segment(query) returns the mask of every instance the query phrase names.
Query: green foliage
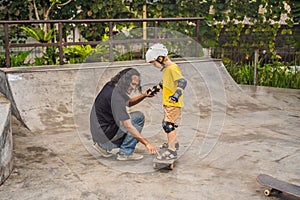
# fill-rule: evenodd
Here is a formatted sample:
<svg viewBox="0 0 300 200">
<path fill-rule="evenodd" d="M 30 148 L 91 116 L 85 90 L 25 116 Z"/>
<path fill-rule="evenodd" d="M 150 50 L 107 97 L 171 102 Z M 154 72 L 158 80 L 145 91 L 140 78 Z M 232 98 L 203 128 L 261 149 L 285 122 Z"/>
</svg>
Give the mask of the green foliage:
<svg viewBox="0 0 300 200">
<path fill-rule="evenodd" d="M 97 45 L 89 55 L 88 57 L 87 57 L 85 62 L 108 62 L 109 60 L 109 46 L 108 44 L 105 44 L 101 45 Z"/>
<path fill-rule="evenodd" d="M 290 0 L 291 11 L 291 15 L 293 19 L 293 22 L 296 23 L 300 23 L 300 1 L 298 0 Z"/>
<path fill-rule="evenodd" d="M 42 29 L 37 29 L 26 27 L 22 27 L 20 28 L 24 30 L 24 32 L 25 30 L 28 36 L 33 38 L 39 42 L 43 43 L 47 43 L 51 41 L 54 37 L 55 39 L 55 33 L 54 29 L 49 30 L 49 32 L 47 33 Z"/>
<path fill-rule="evenodd" d="M 29 11 L 28 9 L 29 1 L 19 1 L 7 0 L 4 0 L 0 1 L 0 20 L 25 20 L 29 18 Z"/>
<path fill-rule="evenodd" d="M 300 72 L 295 68 L 297 67 L 292 67 L 285 65 L 281 63 L 275 63 L 273 64 L 268 64 L 263 66 L 265 67 L 260 67 L 258 73 L 258 83 L 259 85 L 275 87 L 290 88 L 300 89 Z"/>
<path fill-rule="evenodd" d="M 297 70 L 295 66 L 290 66 L 286 64 L 279 62 L 275 61 L 271 64 L 266 64 L 264 65 L 258 64 L 257 69 L 257 85 L 262 86 L 276 87 L 287 88 L 300 89 L 300 71 Z M 224 59 L 223 61 L 225 66 L 230 74 L 233 78 L 238 84 L 243 84 L 252 85 L 254 81 L 254 68 L 252 64 L 244 65 L 234 64 L 227 60 L 229 59 Z"/>
<path fill-rule="evenodd" d="M 243 0 L 239 1 L 216 1 L 212 0 L 200 1 L 186 1 L 172 0 L 170 1 L 157 0 L 147 1 L 147 18 L 162 17 L 193 17 L 202 16 L 206 20 L 199 22 L 201 23 L 200 34 L 200 42 L 203 47 L 212 47 L 221 45 L 223 47 L 243 47 L 255 49 L 255 48 L 264 49 L 276 55 L 275 48 L 276 37 L 280 27 L 278 23 L 282 14 L 287 14 L 290 18 L 294 17 L 285 9 L 285 3 L 297 2 L 295 1 L 288 2 L 283 0 L 275 1 L 256 1 L 258 0 L 250 1 Z M 196 32 L 192 31 L 193 27 L 186 26 L 182 23 L 166 23 L 160 22 L 158 26 L 169 28 L 181 32 L 190 36 Z M 142 8 L 146 1 L 125 1 L 132 12 L 135 11 L 135 17 L 142 17 Z M 290 35 L 293 24 L 289 18 L 286 22 L 290 25 L 283 34 L 286 35 Z M 252 37 L 253 39 L 240 40 L 242 33 Z M 225 41 L 219 41 L 221 34 L 222 34 Z M 245 25 L 244 21 L 246 18 L 249 23 Z"/>
<path fill-rule="evenodd" d="M 0 54 L 0 67 L 5 67 L 6 65 L 5 55 L 4 54 Z"/>
<path fill-rule="evenodd" d="M 68 62 L 72 64 L 79 63 L 83 63 L 91 52 L 93 51 L 92 47 L 89 45 L 83 46 L 85 45 L 74 45 L 76 46 L 71 46 L 64 48 L 63 47 L 64 54 L 65 52 L 65 57 Z"/>
<path fill-rule="evenodd" d="M 127 0 L 123 1 L 115 0 L 109 1 L 95 0 L 91 1 L 75 0 L 70 1 L 66 0 L 35 0 L 41 20 L 45 13 L 50 7 L 48 19 L 99 19 L 122 18 L 142 18 L 145 4 L 147 8 L 147 18 L 153 18 L 160 17 L 164 18 L 171 17 L 203 17 L 204 21 L 200 21 L 200 31 L 199 35 L 201 45 L 205 47 L 213 47 L 218 46 L 232 48 L 242 47 L 248 50 L 259 49 L 263 49 L 272 53 L 274 58 L 276 55 L 276 50 L 275 46 L 278 35 L 286 36 L 286 44 L 291 45 L 299 50 L 300 48 L 300 32 L 296 30 L 292 31 L 295 23 L 299 23 L 300 15 L 300 4 L 298 0 L 292 0 L 288 1 L 282 0 L 273 1 L 261 0 L 253 0 L 249 1 L 243 0 L 238 1 L 234 0 L 219 1 L 211 0 L 199 1 L 181 0 L 153 0 L 141 1 Z M 20 20 L 24 19 L 35 18 L 32 4 L 33 0 L 25 1 L 4 0 L 0 2 L 0 19 L 5 20 Z M 69 34 L 75 26 L 79 29 L 81 35 L 89 41 L 102 40 L 109 38 L 108 27 L 109 23 L 67 24 L 63 25 L 63 37 Z M 159 22 L 158 26 L 173 31 L 177 31 L 190 37 L 196 37 L 195 25 L 195 21 L 184 21 L 182 22 Z M 100 55 L 95 48 L 88 57 L 83 53 L 73 52 L 72 57 L 70 54 L 67 62 L 80 62 L 85 59 L 96 60 L 108 60 L 107 47 L 100 47 L 107 53 Z M 38 30 L 29 30 L 28 28 L 27 33 L 41 42 L 49 41 L 55 36 L 54 32 L 50 33 L 43 33 Z M 141 22 L 127 23 L 114 22 L 114 40 L 116 33 L 121 33 L 123 29 L 141 28 Z M 21 34 L 23 43 L 26 38 L 24 32 L 17 28 L 10 26 L 10 38 L 11 42 L 20 42 L 19 38 Z M 135 55 L 129 51 L 119 55 L 114 48 L 114 60 L 134 59 Z M 280 17 L 283 13 L 289 17 L 286 21 L 287 27 L 281 30 Z M 161 32 L 159 37 L 164 38 L 168 37 L 169 32 Z M 285 8 L 285 3 L 291 6 L 291 12 L 288 12 Z M 154 23 L 147 21 L 147 27 L 154 27 Z M 153 37 L 153 32 L 152 30 L 147 33 L 148 37 Z M 175 55 L 183 55 L 182 52 L 174 52 Z M 136 35 L 135 38 L 141 38 L 141 35 Z M 250 36 L 245 38 L 240 37 L 243 35 Z M 250 23 L 244 23 L 245 18 Z M 1 39 L 3 42 L 3 37 L 1 34 Z"/>
<path fill-rule="evenodd" d="M 58 64 L 58 60 L 56 59 L 60 56 L 59 55 L 57 51 L 58 48 L 54 46 L 49 46 L 51 47 L 47 47 L 46 51 L 44 51 L 42 57 L 35 57 L 35 64 L 36 66 L 45 65 L 56 65 Z"/>
<path fill-rule="evenodd" d="M 133 15 L 124 4 L 124 1 L 117 0 L 105 1 L 99 0 L 95 0 L 93 1 L 81 1 L 80 8 L 81 12 L 78 13 L 76 17 L 78 19 L 95 19 L 124 18 L 131 18 L 134 16 Z M 100 24 L 90 23 L 88 24 L 80 24 L 79 27 L 81 31 L 82 36 L 89 41 L 96 40 L 101 40 L 102 37 L 106 34 L 107 34 L 106 29 L 107 26 L 108 28 L 108 24 L 102 23 Z M 129 26 L 125 23 L 114 23 L 113 26 Z"/>
<path fill-rule="evenodd" d="M 25 61 L 27 57 L 30 53 L 31 52 L 18 52 L 18 54 L 17 55 L 13 55 L 10 57 L 11 63 L 11 67 L 17 67 L 27 65 L 29 64 L 25 64 Z"/>
<path fill-rule="evenodd" d="M 124 61 L 133 60 L 135 56 L 136 55 L 132 52 L 126 52 L 128 53 L 121 54 L 121 55 L 117 57 L 116 61 Z"/>
<path fill-rule="evenodd" d="M 173 0 L 168 1 L 162 0 L 132 1 L 127 0 L 123 1 L 116 0 L 108 1 L 96 0 L 92 1 L 74 0 L 69 2 L 66 0 L 35 0 L 38 11 L 46 10 L 53 6 L 49 14 L 49 19 L 97 19 L 120 18 L 142 18 L 144 4 L 147 8 L 147 18 L 164 17 L 197 17 L 202 16 L 205 20 L 201 21 L 200 38 L 201 45 L 205 47 L 217 46 L 219 42 L 220 33 L 226 34 L 226 42 L 222 44 L 226 47 L 246 46 L 249 48 L 263 48 L 275 53 L 275 41 L 279 27 L 278 23 L 282 14 L 287 14 L 288 18 L 287 22 L 290 28 L 293 26 L 293 22 L 299 22 L 300 10 L 299 1 L 295 0 L 287 1 L 283 0 L 273 1 L 259 0 L 248 1 L 244 0 L 238 1 L 228 0 L 224 1 L 206 0 L 207 1 Z M 34 13 L 32 9 L 32 1 L 17 2 L 10 0 L 5 0 L 0 3 L 2 7 L 0 14 L 0 19 L 29 19 L 29 12 Z M 89 41 L 100 40 L 107 33 L 106 29 L 109 24 L 92 24 L 77 24 L 82 36 Z M 178 31 L 189 36 L 195 36 L 195 27 L 187 22 L 159 22 L 159 26 Z M 113 25 L 116 31 L 120 30 L 124 27 L 131 26 L 127 23 L 121 23 L 115 22 Z M 242 41 L 240 37 L 243 32 L 255 38 L 254 40 Z M 243 28 L 242 22 L 246 17 L 250 24 Z M 291 12 L 285 11 L 285 2 L 291 6 Z M 66 32 L 70 31 L 72 25 L 68 24 L 63 28 Z M 290 34 L 291 29 L 288 29 L 281 34 Z M 133 24 L 138 27 L 141 27 L 141 22 Z M 148 22 L 148 27 L 154 27 L 153 23 Z"/>
</svg>

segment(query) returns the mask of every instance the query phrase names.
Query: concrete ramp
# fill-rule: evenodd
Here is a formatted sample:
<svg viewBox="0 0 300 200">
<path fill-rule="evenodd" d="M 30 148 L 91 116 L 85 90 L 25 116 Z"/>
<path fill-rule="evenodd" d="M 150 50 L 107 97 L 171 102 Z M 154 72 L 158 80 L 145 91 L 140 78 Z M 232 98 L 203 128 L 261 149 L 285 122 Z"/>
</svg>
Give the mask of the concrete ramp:
<svg viewBox="0 0 300 200">
<path fill-rule="evenodd" d="M 117 162 L 114 157 L 107 159 L 103 158 L 91 147 L 92 143 L 89 131 L 89 115 L 93 101 L 103 84 L 124 67 L 135 67 L 141 72 L 143 90 L 160 82 L 162 72 L 142 61 L 115 63 L 99 63 L 53 67 L 5 69 L 0 70 L 0 90 L 11 102 L 12 111 L 31 131 L 25 129 L 17 123 L 13 121 L 14 151 L 14 171 L 0 188 L 0 195 L 2 200 L 20 199 L 20 195 L 25 199 L 200 199 L 264 199 L 263 189 L 256 181 L 256 176 L 261 173 L 270 174 L 275 177 L 299 185 L 300 183 L 300 153 L 299 146 L 300 90 L 244 86 L 242 88 L 233 81 L 221 62 L 207 59 L 203 60 L 188 59 L 175 61 L 180 65 L 188 83 L 185 93 L 185 103 L 178 129 L 178 135 L 180 143 L 179 158 L 176 162 L 174 170 L 167 173 L 152 170 L 152 158 L 143 145 L 138 144 L 136 151 L 144 156 L 143 160 L 136 162 Z M 146 123 L 142 133 L 146 137 L 157 147 L 166 141 L 166 136 L 161 127 L 162 114 L 161 93 L 155 97 L 147 99 L 129 110 L 142 110 L 146 116 Z M 290 199 L 283 194 L 282 199 Z"/>
<path fill-rule="evenodd" d="M 67 65 L 60 67 L 47 67 L 19 68 L 1 69 L 0 73 L 1 77 L 1 91 L 11 100 L 13 109 L 13 114 L 25 124 L 31 131 L 36 132 L 47 130 L 69 130 L 77 126 L 74 122 L 74 114 L 88 113 L 95 96 L 103 84 L 111 78 L 116 73 L 124 67 L 135 67 L 141 72 L 144 89 L 151 86 L 159 81 L 161 76 L 160 72 L 151 66 L 140 62 L 127 62 L 110 64 L 105 63 L 74 65 Z M 180 61 L 179 63 L 184 73 L 189 82 L 186 94 L 186 106 L 185 111 L 199 114 L 199 112 L 213 109 L 210 104 L 222 106 L 224 112 L 224 107 L 237 108 L 239 102 L 247 102 L 251 104 L 256 104 L 255 100 L 250 98 L 232 79 L 222 64 L 218 62 L 208 60 Z M 159 98 L 155 98 L 154 104 L 160 104 Z M 206 115 L 206 111 L 201 113 Z"/>
<path fill-rule="evenodd" d="M 62 130 L 74 127 L 72 112 L 72 100 L 71 98 L 73 90 L 73 77 L 76 71 L 72 70 L 67 71 L 61 70 L 37 68 L 18 68 L 17 70 L 13 69 L 10 69 L 2 71 L 6 77 L 10 94 L 8 97 L 17 109 L 12 112 L 32 131 L 37 132 L 47 130 L 55 130 L 59 129 Z"/>
<path fill-rule="evenodd" d="M 13 167 L 13 143 L 11 125 L 11 105 L 9 101 L 5 98 L 3 94 L 0 93 L 0 185 L 7 179 L 12 171 Z"/>
<path fill-rule="evenodd" d="M 91 136 L 89 130 L 89 116 L 92 104 L 97 94 L 103 85 L 120 70 L 126 67 L 134 67 L 139 70 L 141 74 L 143 90 L 157 84 L 161 79 L 161 72 L 152 66 L 141 61 L 136 62 L 108 63 L 99 63 L 76 65 L 68 65 L 60 67 L 47 67 L 8 69 L 3 69 L 1 76 L 6 78 L 6 93 L 15 107 L 14 113 L 33 133 L 61 133 L 75 130 L 88 151 L 95 155 L 96 153 L 91 147 Z M 191 60 L 178 61 L 184 75 L 188 81 L 184 96 L 185 106 L 182 113 L 178 131 L 184 130 L 185 134 L 179 134 L 182 148 L 180 154 L 185 154 L 199 133 L 203 138 L 198 153 L 200 158 L 204 158 L 211 152 L 218 141 L 223 130 L 228 110 L 232 113 L 252 110 L 265 110 L 270 107 L 258 102 L 247 94 L 234 82 L 221 62 L 209 59 L 203 60 Z M 129 111 L 140 110 L 144 112 L 147 120 L 143 132 L 148 139 L 155 142 L 159 145 L 166 139 L 161 127 L 161 122 L 163 115 L 161 101 L 161 93 L 157 96 L 146 100 L 141 104 L 134 107 Z M 146 170 L 144 165 L 138 164 L 133 168 L 135 172 L 154 171 L 150 165 Z M 116 163 L 114 165 L 124 171 L 124 166 Z M 104 160 L 105 165 L 110 165 L 111 160 Z"/>
</svg>

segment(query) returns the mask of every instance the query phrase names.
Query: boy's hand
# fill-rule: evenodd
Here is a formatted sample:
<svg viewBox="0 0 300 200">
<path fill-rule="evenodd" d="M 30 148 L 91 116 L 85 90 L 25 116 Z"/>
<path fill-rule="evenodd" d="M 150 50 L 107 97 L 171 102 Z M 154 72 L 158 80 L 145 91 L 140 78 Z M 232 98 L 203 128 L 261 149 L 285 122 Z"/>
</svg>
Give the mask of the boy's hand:
<svg viewBox="0 0 300 200">
<path fill-rule="evenodd" d="M 170 96 L 168 101 L 171 103 L 177 103 L 178 101 L 178 99 L 173 96 Z"/>
<path fill-rule="evenodd" d="M 182 94 L 182 89 L 180 88 L 178 88 L 173 95 L 169 97 L 169 102 L 172 103 L 177 103 L 179 98 Z"/>
</svg>

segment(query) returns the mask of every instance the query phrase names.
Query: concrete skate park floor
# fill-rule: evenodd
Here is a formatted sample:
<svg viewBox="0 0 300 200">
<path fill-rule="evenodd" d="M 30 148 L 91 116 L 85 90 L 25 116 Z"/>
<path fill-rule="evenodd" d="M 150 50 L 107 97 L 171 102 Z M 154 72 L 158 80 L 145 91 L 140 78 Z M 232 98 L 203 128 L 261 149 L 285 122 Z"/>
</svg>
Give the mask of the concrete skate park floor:
<svg viewBox="0 0 300 200">
<path fill-rule="evenodd" d="M 226 107 L 226 115 L 219 135 L 208 135 L 212 117 L 212 110 L 207 109 L 205 104 L 199 104 L 201 113 L 198 115 L 189 110 L 178 132 L 181 136 L 187 133 L 190 141 L 183 139 L 180 157 L 175 164 L 175 169 L 171 171 L 164 170 L 160 171 L 152 170 L 152 157 L 140 143 L 136 151 L 144 155 L 144 159 L 140 161 L 115 161 L 114 158 L 107 159 L 99 157 L 96 153 L 91 151 L 76 129 L 41 131 L 37 133 L 29 131 L 17 120 L 13 117 L 12 122 L 14 145 L 14 169 L 11 175 L 0 187 L 0 200 L 17 199 L 143 199 L 263 199 L 277 199 L 277 197 L 266 198 L 263 193 L 264 187 L 256 183 L 256 176 L 261 173 L 265 173 L 286 181 L 300 185 L 300 94 L 299 90 L 234 85 L 230 86 L 226 95 L 228 103 Z M 158 136 L 148 138 L 157 146 L 164 142 L 165 135 L 161 130 Z M 199 154 L 205 141 L 210 144 L 209 150 L 204 154 Z M 193 127 L 194 115 L 202 119 L 194 130 Z M 292 196 L 281 194 L 278 199 L 294 199 Z M 188 132 L 195 133 L 189 136 Z M 161 118 L 160 113 L 155 113 Z M 209 143 L 211 137 L 213 142 Z"/>
</svg>

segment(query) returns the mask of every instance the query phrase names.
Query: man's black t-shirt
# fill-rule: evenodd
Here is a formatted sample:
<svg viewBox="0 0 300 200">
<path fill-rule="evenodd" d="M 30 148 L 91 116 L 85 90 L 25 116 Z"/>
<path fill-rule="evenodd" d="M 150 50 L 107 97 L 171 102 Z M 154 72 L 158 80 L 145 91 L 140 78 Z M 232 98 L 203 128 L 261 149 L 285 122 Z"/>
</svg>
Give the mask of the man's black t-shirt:
<svg viewBox="0 0 300 200">
<path fill-rule="evenodd" d="M 125 120 L 130 119 L 130 117 L 126 109 L 126 103 L 129 99 L 129 97 L 126 93 L 121 91 L 117 88 L 113 86 L 109 81 L 102 89 L 96 98 L 95 103 L 94 103 L 97 119 L 103 132 L 109 141 L 111 139 L 114 137 L 118 130 L 120 121 L 124 121 Z"/>
</svg>

